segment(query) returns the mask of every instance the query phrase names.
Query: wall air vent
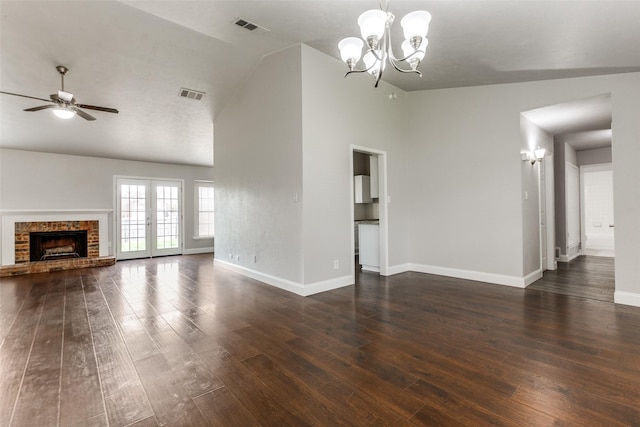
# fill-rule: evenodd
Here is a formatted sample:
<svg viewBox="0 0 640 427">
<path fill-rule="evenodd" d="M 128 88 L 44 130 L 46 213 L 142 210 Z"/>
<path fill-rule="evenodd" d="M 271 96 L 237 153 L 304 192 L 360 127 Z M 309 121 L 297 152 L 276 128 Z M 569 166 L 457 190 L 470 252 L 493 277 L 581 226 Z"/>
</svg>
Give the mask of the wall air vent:
<svg viewBox="0 0 640 427">
<path fill-rule="evenodd" d="M 267 29 L 247 20 L 242 18 L 238 18 L 233 21 L 232 22 L 236 25 L 243 28 L 248 30 L 256 34 L 260 35 L 270 31 L 270 30 Z"/>
<path fill-rule="evenodd" d="M 199 101 L 204 97 L 205 93 L 203 92 L 185 88 L 180 88 L 179 92 L 179 96 L 182 97 Z"/>
</svg>

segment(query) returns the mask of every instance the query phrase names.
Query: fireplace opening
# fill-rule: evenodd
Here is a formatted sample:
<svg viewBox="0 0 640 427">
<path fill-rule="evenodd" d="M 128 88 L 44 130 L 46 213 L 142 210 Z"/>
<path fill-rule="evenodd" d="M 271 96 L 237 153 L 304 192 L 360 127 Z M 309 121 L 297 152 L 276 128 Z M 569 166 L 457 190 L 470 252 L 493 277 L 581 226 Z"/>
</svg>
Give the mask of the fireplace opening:
<svg viewBox="0 0 640 427">
<path fill-rule="evenodd" d="M 87 230 L 79 230 L 77 231 L 34 232 L 29 232 L 30 244 L 30 261 L 41 261 L 62 259 L 69 258 L 78 258 L 87 257 Z"/>
</svg>

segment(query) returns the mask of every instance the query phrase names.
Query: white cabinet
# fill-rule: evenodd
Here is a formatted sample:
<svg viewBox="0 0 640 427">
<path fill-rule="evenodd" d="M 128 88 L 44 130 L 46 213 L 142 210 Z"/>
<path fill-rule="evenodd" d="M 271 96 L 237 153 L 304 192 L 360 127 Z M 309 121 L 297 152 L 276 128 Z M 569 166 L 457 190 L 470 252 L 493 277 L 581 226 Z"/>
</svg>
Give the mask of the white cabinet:
<svg viewBox="0 0 640 427">
<path fill-rule="evenodd" d="M 371 224 L 363 223 L 358 225 L 359 235 L 359 262 L 362 266 L 362 270 L 379 272 L 379 224 Z"/>
<path fill-rule="evenodd" d="M 354 177 L 354 203 L 371 203 L 372 201 L 370 191 L 371 191 L 370 184 L 370 177 L 365 175 L 358 175 Z"/>
<path fill-rule="evenodd" d="M 379 183 L 378 170 L 378 155 L 369 155 L 370 171 L 370 194 L 371 198 L 379 198 L 379 188 L 378 181 Z"/>
</svg>

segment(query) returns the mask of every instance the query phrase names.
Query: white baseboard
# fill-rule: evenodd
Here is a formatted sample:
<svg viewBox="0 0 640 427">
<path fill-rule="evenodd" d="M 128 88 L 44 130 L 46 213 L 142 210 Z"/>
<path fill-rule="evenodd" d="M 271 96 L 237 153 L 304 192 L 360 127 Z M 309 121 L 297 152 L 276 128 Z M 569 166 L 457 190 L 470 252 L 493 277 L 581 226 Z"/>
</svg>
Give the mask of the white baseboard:
<svg viewBox="0 0 640 427">
<path fill-rule="evenodd" d="M 579 252 L 570 257 L 562 254 L 558 257 L 555 259 L 559 262 L 569 262 L 580 256 L 582 254 Z"/>
<path fill-rule="evenodd" d="M 617 304 L 621 304 L 633 306 L 640 307 L 640 294 L 636 293 L 627 292 L 621 291 L 614 291 L 614 302 Z"/>
<path fill-rule="evenodd" d="M 432 274 L 470 280 L 521 288 L 526 288 L 525 278 L 514 276 L 501 275 L 497 274 L 473 271 L 449 268 L 436 266 L 416 264 L 410 264 L 410 271 Z"/>
<path fill-rule="evenodd" d="M 323 281 L 304 285 L 304 292 L 303 296 L 308 296 L 327 291 L 344 287 L 354 285 L 356 279 L 350 275 L 331 279 Z"/>
<path fill-rule="evenodd" d="M 206 253 L 213 253 L 214 251 L 214 247 L 207 247 L 203 248 L 199 248 L 185 249 L 183 251 L 184 256 L 185 255 L 199 254 Z"/>
<path fill-rule="evenodd" d="M 411 268 L 411 264 L 407 263 L 406 264 L 402 264 L 393 266 L 389 266 L 387 270 L 387 276 L 389 276 L 406 272 L 411 271 L 410 266 Z"/>
<path fill-rule="evenodd" d="M 218 259 L 214 259 L 214 266 L 218 266 L 278 288 L 294 293 L 301 296 L 307 296 L 347 286 L 353 285 L 355 281 L 354 277 L 350 275 L 309 284 L 301 284 L 296 282 L 270 275 Z"/>
<path fill-rule="evenodd" d="M 524 282 L 524 287 L 526 287 L 543 277 L 543 271 L 539 269 L 527 275 L 523 278 Z"/>
<path fill-rule="evenodd" d="M 608 257 L 613 258 L 615 257 L 615 251 L 614 249 L 602 248 L 589 248 L 584 251 L 584 254 L 590 256 Z"/>
</svg>

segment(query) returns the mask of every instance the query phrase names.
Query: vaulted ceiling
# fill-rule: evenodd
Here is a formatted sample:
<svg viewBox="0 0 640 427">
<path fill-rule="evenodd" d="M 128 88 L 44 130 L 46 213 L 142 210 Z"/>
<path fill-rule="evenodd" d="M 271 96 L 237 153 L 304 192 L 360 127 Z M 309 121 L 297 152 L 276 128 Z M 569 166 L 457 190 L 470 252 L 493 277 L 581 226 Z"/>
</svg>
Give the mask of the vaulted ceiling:
<svg viewBox="0 0 640 427">
<path fill-rule="evenodd" d="M 47 111 L 25 112 L 21 110 L 43 104 L 39 101 L 0 94 L 0 147 L 91 156 L 210 166 L 213 162 L 213 120 L 251 72 L 264 54 L 303 42 L 338 59 L 337 42 L 344 37 L 358 34 L 356 19 L 363 10 L 378 7 L 378 0 L 330 1 L 299 0 L 223 1 L 204 1 L 0 1 L 0 90 L 47 98 L 61 87 L 56 65 L 66 65 L 70 70 L 64 86 L 81 103 L 119 108 L 120 114 L 92 113 L 98 120 L 89 123 L 77 117 L 63 122 Z M 388 71 L 383 79 L 407 91 L 640 71 L 640 1 L 412 1 L 392 0 L 388 4 L 398 19 L 413 9 L 427 9 L 433 16 L 429 34 L 430 44 L 422 68 L 424 78 Z M 270 30 L 258 35 L 232 24 L 240 16 Z M 181 86 L 207 93 L 201 102 L 178 97 Z"/>
</svg>

